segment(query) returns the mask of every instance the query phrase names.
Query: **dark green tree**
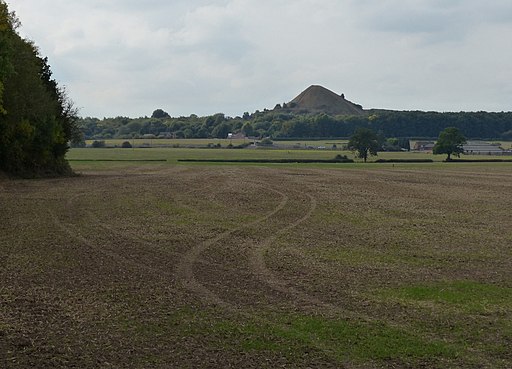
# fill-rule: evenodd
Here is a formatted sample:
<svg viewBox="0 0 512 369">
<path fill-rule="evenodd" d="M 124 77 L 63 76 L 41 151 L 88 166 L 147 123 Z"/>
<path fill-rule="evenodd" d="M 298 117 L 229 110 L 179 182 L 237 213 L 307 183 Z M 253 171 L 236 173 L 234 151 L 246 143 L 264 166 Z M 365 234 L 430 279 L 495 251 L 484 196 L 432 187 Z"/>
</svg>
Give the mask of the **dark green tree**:
<svg viewBox="0 0 512 369">
<path fill-rule="evenodd" d="M 365 164 L 369 155 L 376 156 L 380 148 L 379 139 L 377 135 L 373 130 L 366 128 L 358 128 L 352 136 L 351 136 L 347 146 L 349 150 L 355 152 L 357 157 L 363 159 Z"/>
<path fill-rule="evenodd" d="M 12 39 L 15 35 L 16 21 L 14 14 L 9 13 L 7 4 L 0 0 L 0 115 L 7 114 L 3 106 L 3 97 L 4 85 L 5 79 L 14 71 L 10 55 L 12 52 Z"/>
<path fill-rule="evenodd" d="M 439 137 L 433 149 L 433 154 L 447 154 L 447 161 L 451 160 L 451 154 L 455 155 L 458 157 L 464 152 L 463 145 L 467 142 L 465 137 L 458 128 L 452 127 L 448 127 L 443 130 L 439 135 Z"/>
<path fill-rule="evenodd" d="M 401 138 L 398 140 L 398 144 L 402 150 L 403 149 L 409 151 L 411 150 L 410 146 L 410 142 L 409 138 Z"/>
<path fill-rule="evenodd" d="M 52 76 L 48 60 L 40 56 L 37 48 L 33 43 L 20 37 L 16 31 L 19 23 L 14 14 L 10 13 L 5 2 L 0 0 L 0 88 L 1 92 L 0 113 L 0 170 L 17 175 L 27 176 L 69 174 L 71 170 L 65 158 L 70 142 L 80 140 L 81 133 L 77 127 L 77 112 L 63 89 L 59 88 Z"/>
<path fill-rule="evenodd" d="M 164 118 L 170 118 L 170 116 L 168 113 L 161 109 L 156 109 L 152 114 L 151 118 L 163 119 Z"/>
<path fill-rule="evenodd" d="M 212 136 L 216 138 L 225 139 L 231 131 L 231 127 L 228 123 L 224 122 L 223 122 L 218 125 L 212 130 Z"/>
<path fill-rule="evenodd" d="M 248 122 L 247 122 L 243 125 L 242 130 L 242 131 L 245 135 L 249 136 L 253 136 L 254 134 L 254 128 L 252 124 Z"/>
<path fill-rule="evenodd" d="M 501 138 L 505 140 L 512 140 L 512 130 L 508 130 L 510 131 L 507 131 L 503 133 L 502 132 Z"/>
</svg>

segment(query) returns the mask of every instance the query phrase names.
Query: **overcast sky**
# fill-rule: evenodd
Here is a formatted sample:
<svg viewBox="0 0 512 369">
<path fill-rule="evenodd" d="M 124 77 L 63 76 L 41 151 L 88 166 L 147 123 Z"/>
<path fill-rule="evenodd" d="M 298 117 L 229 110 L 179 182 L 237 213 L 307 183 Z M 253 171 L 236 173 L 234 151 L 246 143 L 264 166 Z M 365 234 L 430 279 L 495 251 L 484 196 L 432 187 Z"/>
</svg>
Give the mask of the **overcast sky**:
<svg viewBox="0 0 512 369">
<path fill-rule="evenodd" d="M 48 56 L 56 80 L 67 88 L 83 116 L 107 117 L 120 115 L 134 117 L 149 115 L 157 108 L 162 108 L 173 116 L 206 115 L 222 112 L 232 116 L 273 107 L 277 103 L 288 102 L 311 84 L 322 85 L 367 108 L 380 108 L 404 110 L 467 111 L 512 111 L 512 0 L 179 0 L 7 0 L 11 10 L 16 12 L 22 23 L 21 35 L 36 42 L 44 56 Z"/>
</svg>

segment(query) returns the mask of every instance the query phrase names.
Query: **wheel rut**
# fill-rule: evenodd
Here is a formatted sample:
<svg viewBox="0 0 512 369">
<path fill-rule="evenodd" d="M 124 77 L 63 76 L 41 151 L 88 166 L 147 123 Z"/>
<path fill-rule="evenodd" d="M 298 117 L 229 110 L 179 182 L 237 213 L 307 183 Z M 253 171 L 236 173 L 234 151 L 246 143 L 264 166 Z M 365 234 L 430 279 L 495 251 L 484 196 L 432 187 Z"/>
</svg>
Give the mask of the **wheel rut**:
<svg viewBox="0 0 512 369">
<path fill-rule="evenodd" d="M 290 198 L 284 192 L 269 188 L 266 189 L 281 196 L 281 200 L 277 206 L 265 215 L 251 222 L 221 233 L 216 236 L 196 245 L 187 252 L 182 258 L 176 268 L 176 275 L 186 289 L 198 295 L 204 302 L 217 305 L 230 310 L 235 306 L 226 302 L 200 282 L 196 278 L 194 274 L 194 265 L 199 261 L 201 254 L 224 239 L 235 233 L 262 223 L 268 220 L 284 209 Z"/>
<path fill-rule="evenodd" d="M 253 272 L 261 282 L 266 284 L 276 291 L 283 293 L 310 305 L 317 307 L 327 307 L 331 310 L 334 306 L 329 306 L 325 303 L 298 290 L 283 279 L 279 278 L 267 265 L 265 259 L 265 255 L 269 250 L 274 242 L 279 238 L 285 235 L 294 229 L 298 228 L 302 224 L 309 220 L 317 207 L 317 202 L 316 198 L 309 194 L 303 193 L 308 199 L 308 208 L 305 214 L 300 218 L 280 229 L 265 239 L 251 247 L 249 259 L 249 264 Z"/>
<path fill-rule="evenodd" d="M 203 263 L 201 255 L 232 235 L 268 222 L 279 223 L 279 213 L 286 210 L 290 203 L 292 197 L 300 196 L 307 199 L 307 207 L 304 214 L 299 218 L 280 226 L 268 236 L 259 241 L 247 243 L 247 261 L 249 270 L 254 277 L 274 290 L 312 306 L 324 310 L 341 309 L 329 305 L 297 289 L 273 272 L 266 264 L 265 256 L 275 241 L 307 222 L 311 217 L 318 205 L 315 197 L 304 192 L 276 189 L 257 181 L 246 181 L 278 196 L 278 204 L 265 214 L 250 222 L 220 233 L 215 236 L 197 244 L 184 253 L 174 269 L 165 269 L 160 266 L 154 266 L 150 264 L 151 259 L 138 259 L 125 254 L 109 245 L 104 246 L 95 239 L 88 238 L 80 226 L 54 212 L 49 211 L 53 221 L 60 230 L 87 247 L 97 252 L 112 261 L 140 271 L 142 274 L 149 273 L 164 281 L 171 279 L 177 283 L 176 287 L 182 287 L 200 299 L 202 303 L 216 307 L 253 321 L 270 326 L 278 326 L 285 331 L 294 330 L 286 324 L 256 312 L 252 307 L 245 304 L 240 305 L 223 298 L 198 280 L 194 272 L 196 264 Z M 91 221 L 95 222 L 94 227 L 99 227 L 112 233 L 118 231 L 106 224 L 99 222 L 92 211 L 87 210 L 83 211 Z M 72 211 L 79 197 L 84 195 L 80 193 L 72 196 L 65 202 L 66 211 Z M 310 345 L 324 353 L 327 357 L 331 357 L 330 348 L 320 342 L 311 342 Z M 153 246 L 152 242 L 136 240 L 135 234 L 128 234 L 126 238 L 147 246 Z M 199 191 L 210 186 L 206 186 L 195 190 L 187 191 L 186 195 L 193 195 L 195 191 Z M 99 187 L 98 192 L 103 191 Z"/>
<path fill-rule="evenodd" d="M 185 254 L 169 250 L 165 251 L 166 255 L 177 261 L 177 265 L 172 269 L 165 268 L 158 260 L 158 246 L 152 242 L 144 240 L 131 231 L 120 231 L 96 219 L 95 215 L 91 210 L 83 209 L 89 220 L 86 224 L 94 223 L 94 228 L 103 229 L 107 233 L 130 242 L 144 246 L 138 253 L 131 254 L 110 246 L 108 242 L 102 243 L 86 237 L 81 229 L 73 223 L 54 213 L 50 214 L 54 223 L 59 229 L 89 248 L 103 255 L 114 262 L 122 264 L 138 270 L 144 270 L 162 278 L 171 278 L 186 290 L 196 295 L 205 303 L 209 305 L 216 305 L 224 309 L 233 310 L 238 310 L 245 305 L 226 301 L 197 278 L 195 274 L 196 264 L 211 265 L 208 261 L 202 259 L 201 255 L 218 244 L 243 230 L 253 228 L 267 222 L 279 219 L 278 214 L 287 208 L 290 203 L 290 198 L 300 196 L 307 199 L 307 209 L 303 216 L 281 227 L 260 241 L 250 241 L 246 244 L 247 250 L 247 262 L 249 273 L 262 283 L 274 290 L 291 298 L 296 301 L 301 301 L 303 305 L 330 311 L 335 310 L 339 311 L 341 308 L 322 301 L 296 288 L 288 281 L 280 277 L 269 268 L 264 257 L 275 242 L 281 237 L 308 221 L 318 206 L 316 198 L 310 194 L 294 190 L 287 190 L 288 194 L 280 189 L 272 188 L 260 181 L 248 181 L 267 191 L 278 195 L 280 199 L 277 205 L 270 211 L 253 221 L 228 230 L 193 246 Z M 65 208 L 68 213 L 75 210 L 77 200 L 87 194 L 81 193 L 76 193 L 65 201 Z M 188 196 L 214 187 L 210 184 L 181 193 Z M 98 194 L 105 190 L 101 185 L 93 192 Z"/>
<path fill-rule="evenodd" d="M 48 212 L 53 222 L 58 229 L 65 234 L 69 235 L 71 238 L 76 240 L 81 244 L 115 262 L 137 270 L 143 270 L 161 278 L 161 271 L 151 266 L 132 259 L 112 250 L 101 246 L 95 242 L 83 235 L 79 229 L 74 224 L 64 221 L 52 212 Z"/>
<path fill-rule="evenodd" d="M 68 219 L 62 214 L 58 214 L 54 211 L 48 210 L 50 218 L 56 227 L 63 233 L 68 235 L 82 245 L 115 263 L 123 265 L 133 270 L 148 272 L 159 280 L 164 279 L 175 278 L 168 270 L 156 267 L 150 263 L 142 261 L 140 257 L 132 255 L 124 249 L 120 250 L 112 247 L 111 240 L 99 241 L 86 236 L 84 233 L 87 228 L 106 231 L 101 233 L 105 235 L 112 235 L 119 239 L 125 240 L 154 249 L 154 244 L 150 242 L 143 240 L 133 232 L 121 232 L 97 219 L 93 211 L 86 209 L 82 209 L 83 214 L 87 216 L 86 227 L 79 226 Z M 95 191 L 75 193 L 67 198 L 64 204 L 64 214 L 68 214 L 68 218 L 70 214 L 76 211 L 78 199 L 88 196 L 100 194 L 108 189 L 98 182 Z M 166 251 L 166 253 L 174 257 L 178 253 Z M 145 256 L 154 256 L 145 251 Z"/>
</svg>

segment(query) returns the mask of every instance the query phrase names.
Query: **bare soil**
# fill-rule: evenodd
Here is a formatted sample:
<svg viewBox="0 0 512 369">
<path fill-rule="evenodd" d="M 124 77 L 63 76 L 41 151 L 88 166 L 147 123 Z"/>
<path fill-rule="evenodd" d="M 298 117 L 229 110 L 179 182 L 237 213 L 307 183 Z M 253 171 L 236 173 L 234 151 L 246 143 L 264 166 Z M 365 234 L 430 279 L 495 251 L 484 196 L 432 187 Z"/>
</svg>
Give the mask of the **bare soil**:
<svg viewBox="0 0 512 369">
<path fill-rule="evenodd" d="M 445 169 L 333 169 L 225 166 L 145 166 L 87 173 L 75 178 L 23 181 L 0 178 L 0 368 L 277 368 L 331 367 L 336 368 L 507 368 L 511 362 L 512 322 L 512 172 L 508 166 L 468 167 L 451 165 Z"/>
</svg>

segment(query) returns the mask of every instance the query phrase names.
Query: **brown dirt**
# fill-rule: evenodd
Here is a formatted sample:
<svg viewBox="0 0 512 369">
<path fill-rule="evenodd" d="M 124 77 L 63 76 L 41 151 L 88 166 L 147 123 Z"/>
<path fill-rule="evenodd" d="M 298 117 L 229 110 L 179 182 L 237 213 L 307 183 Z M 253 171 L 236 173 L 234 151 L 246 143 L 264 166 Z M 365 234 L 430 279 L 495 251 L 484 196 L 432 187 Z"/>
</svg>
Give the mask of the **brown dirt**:
<svg viewBox="0 0 512 369">
<path fill-rule="evenodd" d="M 402 170 L 398 168 L 375 170 L 339 170 L 239 167 L 196 167 L 176 166 L 147 171 L 145 167 L 109 172 L 88 173 L 76 178 L 28 181 L 0 179 L 0 201 L 2 205 L 0 251 L 0 368 L 99 367 L 114 368 L 335 367 L 380 367 L 384 368 L 424 366 L 445 367 L 503 367 L 510 354 L 495 351 L 510 342 L 510 334 L 501 327 L 512 318 L 509 308 L 489 309 L 485 315 L 450 309 L 438 304 L 422 305 L 379 297 L 379 291 L 418 284 L 466 280 L 512 289 L 511 216 L 512 175 L 509 167 L 497 166 L 487 169 L 468 167 L 446 170 Z M 362 361 L 349 357 L 342 360 L 329 349 L 329 340 L 312 340 L 286 352 L 281 349 L 241 349 L 242 341 L 259 335 L 246 327 L 273 327 L 284 332 L 290 329 L 285 320 L 296 315 L 365 322 L 384 322 L 389 326 L 415 331 L 426 340 L 434 338 L 467 345 L 467 353 L 444 364 L 395 358 L 378 361 Z M 279 339 L 269 332 L 268 339 L 279 345 Z M 459 332 L 465 324 L 471 324 L 466 335 Z M 444 329 L 447 320 L 456 331 Z"/>
</svg>

